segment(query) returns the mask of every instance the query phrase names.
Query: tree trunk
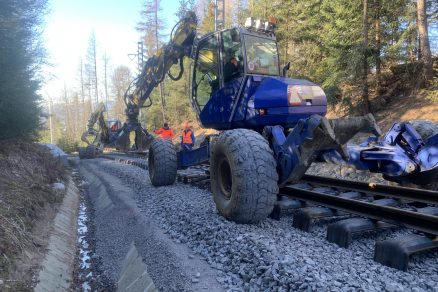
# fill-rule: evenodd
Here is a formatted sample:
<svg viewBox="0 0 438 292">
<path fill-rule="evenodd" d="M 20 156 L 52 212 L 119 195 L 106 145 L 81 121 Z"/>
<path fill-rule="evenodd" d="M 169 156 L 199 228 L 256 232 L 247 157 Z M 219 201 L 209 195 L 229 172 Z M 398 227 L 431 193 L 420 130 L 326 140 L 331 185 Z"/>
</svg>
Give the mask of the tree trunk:
<svg viewBox="0 0 438 292">
<path fill-rule="evenodd" d="M 106 51 L 105 50 L 104 57 L 104 81 L 105 93 L 106 111 L 106 116 L 108 122 L 109 109 L 108 106 L 108 88 L 107 79 L 107 75 L 108 59 Z"/>
<path fill-rule="evenodd" d="M 155 31 L 156 53 L 157 53 L 159 49 L 159 45 L 158 26 L 158 0 L 155 0 L 155 25 Z M 163 119 L 163 123 L 166 122 L 165 104 L 164 89 L 164 80 L 160 83 L 159 88 L 160 86 L 160 96 L 162 113 Z"/>
<path fill-rule="evenodd" d="M 288 8 L 286 18 L 286 37 L 285 46 L 284 63 L 286 64 L 288 61 L 288 53 L 289 35 L 289 23 L 290 11 Z"/>
<path fill-rule="evenodd" d="M 381 95 L 381 60 L 380 56 L 381 52 L 381 30 L 380 9 L 380 0 L 374 0 L 376 1 L 375 10 L 375 17 L 374 21 L 375 31 L 375 40 L 376 44 L 375 52 L 376 74 L 376 89 L 377 95 Z"/>
<path fill-rule="evenodd" d="M 71 119 L 71 114 L 70 110 L 71 110 L 67 93 L 67 88 L 65 83 L 64 82 L 63 95 L 64 104 L 65 112 L 65 133 L 66 137 L 70 140 L 72 138 L 73 134 L 73 127 Z"/>
<path fill-rule="evenodd" d="M 95 86 L 96 102 L 97 106 L 99 104 L 98 87 L 97 67 L 97 63 L 96 48 L 96 42 L 94 38 L 93 51 L 94 62 Z"/>
<path fill-rule="evenodd" d="M 364 104 L 364 107 L 365 113 L 369 113 L 370 111 L 369 97 L 368 78 L 368 42 L 369 44 L 368 37 L 369 26 L 368 21 L 368 0 L 363 0 L 363 72 L 362 83 L 363 81 L 362 88 L 362 100 Z"/>
<path fill-rule="evenodd" d="M 89 82 L 88 91 L 90 103 L 89 109 L 89 113 L 90 115 L 93 111 L 94 110 L 92 98 L 92 79 L 90 75 L 88 80 Z"/>
<path fill-rule="evenodd" d="M 433 68 L 431 52 L 428 34 L 427 24 L 426 5 L 426 0 L 417 0 L 417 19 L 419 38 L 420 47 L 419 48 L 421 52 L 421 60 L 419 60 L 423 63 L 424 73 L 424 77 L 426 81 L 432 80 L 433 74 Z"/>
<path fill-rule="evenodd" d="M 81 89 L 82 107 L 82 116 L 81 114 L 82 120 L 82 128 L 86 128 L 87 121 L 87 117 L 86 113 L 87 113 L 85 101 L 84 78 L 83 80 L 83 60 L 81 57 L 80 62 L 80 75 Z"/>
</svg>

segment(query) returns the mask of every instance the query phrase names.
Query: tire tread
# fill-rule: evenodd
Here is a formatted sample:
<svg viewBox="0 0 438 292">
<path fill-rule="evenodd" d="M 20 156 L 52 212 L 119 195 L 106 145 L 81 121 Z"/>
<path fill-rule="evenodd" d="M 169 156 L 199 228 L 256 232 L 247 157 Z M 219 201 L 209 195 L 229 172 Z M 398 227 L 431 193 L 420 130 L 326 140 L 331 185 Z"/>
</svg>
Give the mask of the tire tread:
<svg viewBox="0 0 438 292">
<path fill-rule="evenodd" d="M 219 210 L 226 218 L 239 223 L 255 223 L 265 219 L 271 213 L 277 198 L 278 188 L 278 175 L 276 171 L 276 162 L 268 143 L 260 134 L 254 131 L 245 129 L 237 129 L 222 133 L 219 137 L 215 145 L 222 145 L 229 148 L 229 157 L 234 160 L 236 169 L 234 170 L 233 183 L 237 182 L 236 198 L 237 202 L 232 206 L 233 210 L 225 213 L 219 209 Z M 212 180 L 212 192 L 214 190 L 216 182 Z M 214 148 L 211 156 L 217 155 Z M 211 173 L 215 170 L 211 169 Z"/>
</svg>

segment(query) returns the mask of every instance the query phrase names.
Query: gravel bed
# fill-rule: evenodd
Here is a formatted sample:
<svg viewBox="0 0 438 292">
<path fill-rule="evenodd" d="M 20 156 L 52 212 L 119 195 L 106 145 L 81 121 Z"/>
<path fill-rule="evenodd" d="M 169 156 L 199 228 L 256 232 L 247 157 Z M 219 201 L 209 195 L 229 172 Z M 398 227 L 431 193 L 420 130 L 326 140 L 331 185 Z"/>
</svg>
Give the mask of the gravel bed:
<svg viewBox="0 0 438 292">
<path fill-rule="evenodd" d="M 149 217 L 143 215 L 133 200 L 135 190 L 132 186 L 126 185 L 113 173 L 102 170 L 104 165 L 111 164 L 123 166 L 122 164 L 105 159 L 83 160 L 79 168 L 81 174 L 87 177 L 87 188 L 94 215 L 92 220 L 95 227 L 95 255 L 100 261 L 99 267 L 110 282 L 117 283 L 120 278 L 122 270 L 122 265 L 132 244 L 136 247 L 138 253 L 148 268 L 148 273 L 153 279 L 155 287 L 161 291 L 187 291 L 186 287 L 190 280 L 185 275 L 181 264 L 177 256 L 166 242 L 161 239 Z M 125 167 L 139 169 L 141 168 L 125 165 Z M 101 193 L 104 187 L 105 194 Z"/>
<path fill-rule="evenodd" d="M 135 191 L 138 207 L 150 217 L 155 219 L 157 225 L 177 243 L 184 243 L 206 260 L 210 265 L 220 271 L 217 279 L 223 287 L 232 291 L 285 291 L 298 290 L 339 291 L 355 291 L 359 290 L 372 291 L 438 291 L 438 252 L 413 257 L 408 273 L 383 266 L 373 261 L 375 240 L 390 238 L 410 232 L 404 229 L 362 237 L 354 241 L 348 249 L 343 249 L 324 240 L 326 229 L 324 225 L 315 226 L 309 234 L 292 228 L 292 215 L 284 215 L 279 222 L 269 219 L 258 224 L 250 225 L 239 225 L 225 220 L 217 212 L 210 192 L 178 183 L 172 186 L 156 188 L 151 186 L 147 171 L 134 166 L 118 164 L 110 161 L 99 161 L 102 169 L 119 177 L 124 183 Z"/>
</svg>

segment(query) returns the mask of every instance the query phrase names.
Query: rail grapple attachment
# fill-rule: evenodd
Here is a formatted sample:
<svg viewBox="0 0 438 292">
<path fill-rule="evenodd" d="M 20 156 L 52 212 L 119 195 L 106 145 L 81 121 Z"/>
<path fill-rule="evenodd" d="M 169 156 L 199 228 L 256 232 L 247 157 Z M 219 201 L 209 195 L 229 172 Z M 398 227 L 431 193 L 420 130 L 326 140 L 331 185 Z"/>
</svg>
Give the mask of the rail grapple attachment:
<svg viewBox="0 0 438 292">
<path fill-rule="evenodd" d="M 365 132 L 380 135 L 380 130 L 372 115 L 350 118 L 329 120 L 324 117 L 317 115 L 312 115 L 311 117 L 299 121 L 295 127 L 286 135 L 284 129 L 280 126 L 269 126 L 264 129 L 264 136 L 270 141 L 277 161 L 277 170 L 279 174 L 279 186 L 281 187 L 290 182 L 298 182 L 309 167 L 317 158 L 321 151 L 330 150 L 340 155 L 341 159 L 348 160 L 348 151 L 343 145 L 359 132 Z"/>
<path fill-rule="evenodd" d="M 394 124 L 390 130 L 382 138 L 374 137 L 370 137 L 359 145 L 347 145 L 348 159 L 346 159 L 338 152 L 333 150 L 322 152 L 319 158 L 324 161 L 345 164 L 349 164 L 361 170 L 367 170 L 378 173 L 382 173 L 386 180 L 394 181 L 400 183 L 411 183 L 423 185 L 430 183 L 438 178 L 438 125 L 435 131 L 430 131 L 428 136 L 421 133 L 421 123 L 416 123 L 405 122 Z"/>
<path fill-rule="evenodd" d="M 118 134 L 109 141 L 109 145 L 113 144 L 118 149 L 124 151 L 135 150 L 139 151 L 143 151 L 147 150 L 153 141 L 154 137 L 150 134 L 142 127 L 140 123 L 126 123 Z M 131 145 L 130 136 L 131 132 L 135 132 L 134 145 L 136 149 L 130 149 Z"/>
</svg>

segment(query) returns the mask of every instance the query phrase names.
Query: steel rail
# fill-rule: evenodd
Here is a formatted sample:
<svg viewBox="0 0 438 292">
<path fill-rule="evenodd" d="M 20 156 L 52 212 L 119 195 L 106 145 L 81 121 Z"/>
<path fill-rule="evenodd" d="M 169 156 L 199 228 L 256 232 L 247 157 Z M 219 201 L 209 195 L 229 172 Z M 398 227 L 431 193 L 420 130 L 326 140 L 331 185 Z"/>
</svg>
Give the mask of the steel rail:
<svg viewBox="0 0 438 292">
<path fill-rule="evenodd" d="M 417 189 L 413 188 L 390 186 L 381 184 L 360 182 L 319 176 L 306 175 L 302 177 L 301 182 L 303 182 L 319 184 L 325 186 L 333 187 L 344 190 L 348 190 L 364 192 L 370 194 L 409 200 L 431 204 L 438 204 L 438 192 L 436 191 Z"/>
<path fill-rule="evenodd" d="M 293 198 L 313 203 L 335 209 L 341 210 L 358 215 L 370 218 L 408 227 L 431 234 L 438 235 L 438 216 L 434 216 L 387 206 L 382 206 L 367 202 L 339 197 L 340 196 L 326 194 L 314 191 L 307 190 L 292 186 L 287 186 L 279 190 L 281 194 L 286 195 Z"/>
</svg>

